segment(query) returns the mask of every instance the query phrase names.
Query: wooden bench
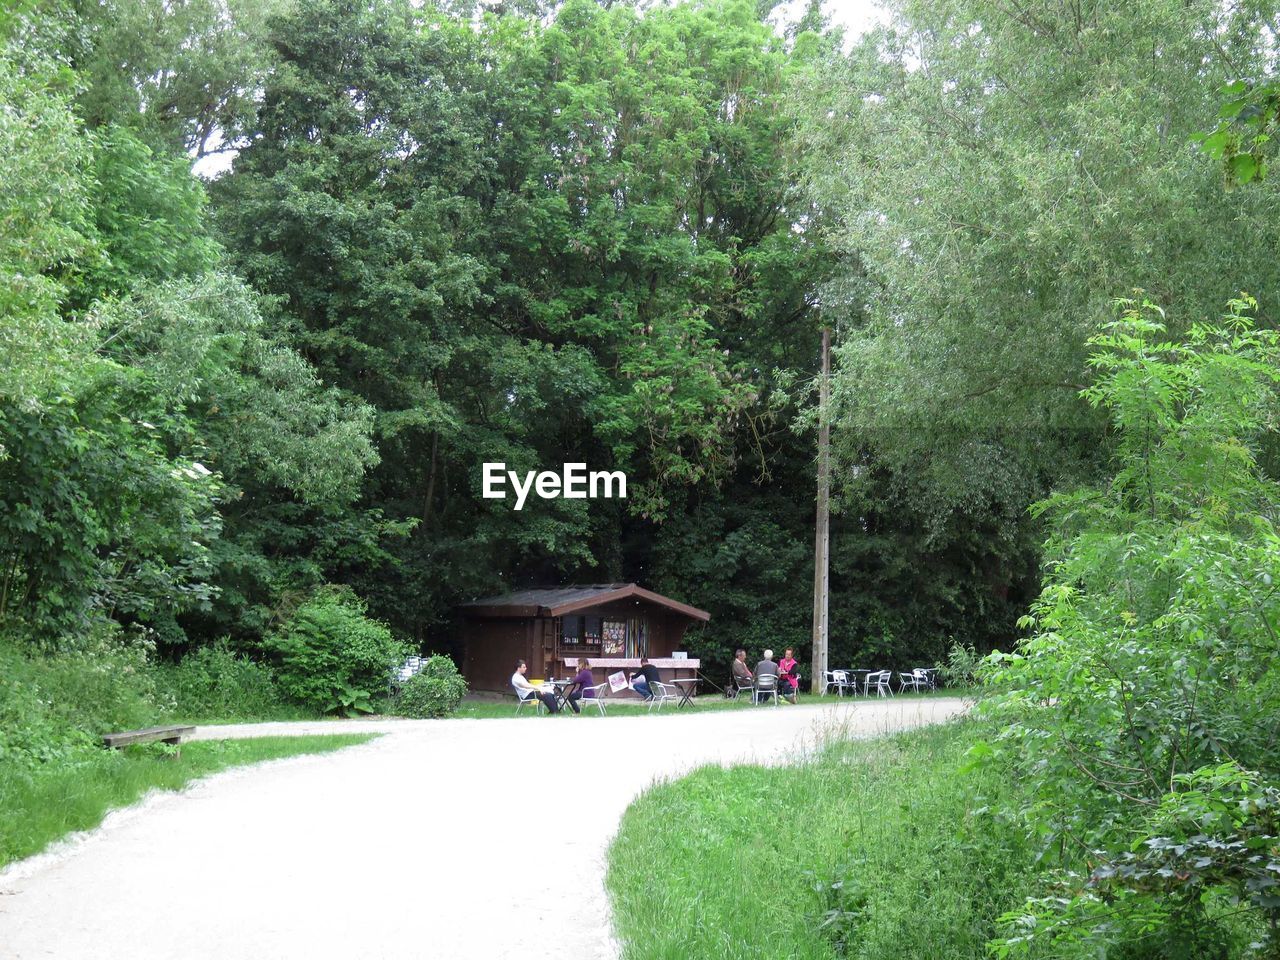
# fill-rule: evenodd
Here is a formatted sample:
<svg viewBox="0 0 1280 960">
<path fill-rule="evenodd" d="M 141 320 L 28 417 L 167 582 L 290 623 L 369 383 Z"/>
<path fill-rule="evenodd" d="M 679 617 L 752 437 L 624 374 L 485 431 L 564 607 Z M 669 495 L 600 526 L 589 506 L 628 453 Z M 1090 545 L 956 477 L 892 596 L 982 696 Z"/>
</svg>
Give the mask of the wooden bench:
<svg viewBox="0 0 1280 960">
<path fill-rule="evenodd" d="M 133 744 L 158 741 L 175 745 L 175 758 L 180 755 L 180 744 L 185 737 L 189 737 L 195 730 L 195 726 L 173 725 L 171 726 L 160 726 L 103 735 L 102 739 L 105 746 L 109 748 L 119 748 Z"/>
</svg>

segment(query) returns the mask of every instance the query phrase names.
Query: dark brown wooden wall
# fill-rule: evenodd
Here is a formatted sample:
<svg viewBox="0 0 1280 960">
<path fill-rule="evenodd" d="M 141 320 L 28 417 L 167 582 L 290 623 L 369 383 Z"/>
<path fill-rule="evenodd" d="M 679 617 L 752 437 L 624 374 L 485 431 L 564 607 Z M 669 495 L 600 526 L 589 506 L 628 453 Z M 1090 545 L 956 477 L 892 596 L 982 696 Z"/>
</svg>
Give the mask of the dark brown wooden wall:
<svg viewBox="0 0 1280 960">
<path fill-rule="evenodd" d="M 511 619 L 485 619 L 468 621 L 463 672 L 472 690 L 511 692 L 510 679 L 518 659 L 525 659 L 530 665 L 528 676 L 535 677 L 541 674 L 540 657 L 535 657 L 533 646 L 533 621 L 528 618 Z"/>
<path fill-rule="evenodd" d="M 546 676 L 546 659 L 551 651 L 542 649 L 544 632 L 551 629 L 550 618 L 521 618 L 478 618 L 466 620 L 465 649 L 463 672 L 472 690 L 509 692 L 511 675 L 517 659 L 525 659 L 529 664 L 528 676 L 533 678 Z M 673 650 L 684 649 L 684 633 L 692 621 L 688 618 L 644 601 L 622 600 L 575 611 L 575 615 L 598 616 L 607 619 L 643 618 L 647 624 L 649 657 L 667 658 Z M 557 663 L 553 669 L 562 669 Z"/>
</svg>

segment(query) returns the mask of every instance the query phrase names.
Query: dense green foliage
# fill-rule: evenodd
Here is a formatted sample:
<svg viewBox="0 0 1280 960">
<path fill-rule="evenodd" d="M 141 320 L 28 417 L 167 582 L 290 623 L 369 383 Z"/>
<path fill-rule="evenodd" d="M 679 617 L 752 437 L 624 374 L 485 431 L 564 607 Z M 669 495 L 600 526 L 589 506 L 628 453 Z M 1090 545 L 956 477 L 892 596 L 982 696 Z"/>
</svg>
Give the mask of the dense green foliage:
<svg viewBox="0 0 1280 960">
<path fill-rule="evenodd" d="M 7 770 L 37 770 L 45 765 L 63 767 L 92 762 L 102 751 L 100 736 L 110 731 L 141 726 L 164 709 L 155 675 L 149 666 L 144 648 L 123 646 L 108 636 L 96 636 L 77 650 L 49 655 L 35 655 L 0 642 L 0 766 Z"/>
<path fill-rule="evenodd" d="M 321 713 L 340 712 L 346 715 L 373 711 L 372 698 L 387 690 L 392 672 L 408 653 L 406 646 L 395 638 L 385 624 L 367 617 L 365 604 L 347 591 L 322 591 L 298 607 L 280 629 L 267 638 L 265 644 L 279 659 L 277 675 L 281 687 L 290 698 Z"/>
<path fill-rule="evenodd" d="M 1086 340 L 1109 315 L 1110 301 L 1140 287 L 1167 308 L 1179 328 L 1209 316 L 1242 288 L 1258 297 L 1263 324 L 1274 322 L 1280 278 L 1280 196 L 1270 181 L 1250 190 L 1224 191 L 1220 169 L 1190 144 L 1218 116 L 1223 81 L 1263 75 L 1274 63 L 1275 4 L 1143 3 L 1001 3 L 996 0 L 903 0 L 893 4 L 891 22 L 815 68 L 794 99 L 806 182 L 827 215 L 820 225 L 851 265 L 827 287 L 823 298 L 848 305 L 837 335 L 839 362 L 834 382 L 834 439 L 849 508 L 860 512 L 896 497 L 886 533 L 892 541 L 911 523 L 924 543 L 977 540 L 963 586 L 981 579 L 1025 605 L 1042 534 L 1025 507 L 1059 487 L 1098 478 L 1107 446 L 1106 420 L 1077 397 L 1085 377 Z"/>
<path fill-rule="evenodd" d="M 311 714 L 287 703 L 269 668 L 230 651 L 222 642 L 200 649 L 176 665 L 157 663 L 145 645 L 121 643 L 120 638 L 100 630 L 74 649 L 44 654 L 9 642 L 0 642 L 0 767 L 34 773 L 44 769 L 66 769 L 96 762 L 103 751 L 100 738 L 104 733 L 147 726 L 159 722 L 216 722 L 243 719 L 284 719 Z"/>
<path fill-rule="evenodd" d="M 745 1 L 651 10 L 570 2 L 546 26 L 512 15 L 487 15 L 474 23 L 430 7 L 388 1 L 358 10 L 327 0 L 310 0 L 270 27 L 282 64 L 266 85 L 256 138 L 215 186 L 216 214 L 241 271 L 259 288 L 283 298 L 282 310 L 323 375 L 375 406 L 381 463 L 368 490 L 369 505 L 416 529 L 388 547 L 386 561 L 352 572 L 351 581 L 391 623 L 444 645 L 454 602 L 517 581 L 641 579 L 729 614 L 739 588 L 753 598 L 741 615 L 795 633 L 802 592 L 759 603 L 771 584 L 799 585 L 810 509 L 760 487 L 773 460 L 802 471 L 810 455 L 785 428 L 794 409 L 777 385 L 813 363 L 812 288 L 830 268 L 824 249 L 792 226 L 814 211 L 789 183 L 787 130 L 780 108 L 794 60 Z M 490 459 L 522 470 L 573 459 L 629 472 L 628 504 L 535 501 L 520 513 L 479 500 L 479 464 Z M 716 543 L 716 531 L 690 512 L 705 502 L 716 527 L 725 506 L 746 496 L 748 509 L 728 520 L 743 543 L 765 537 L 756 553 L 781 548 L 781 558 L 706 558 L 724 571 L 722 590 L 689 573 L 681 526 L 698 525 L 697 552 Z M 737 615 L 718 629 L 717 653 L 730 648 Z"/>
<path fill-rule="evenodd" d="M 955 683 L 972 683 L 980 654 L 1014 645 L 1019 616 L 1030 637 L 987 672 L 1003 731 L 975 749 L 973 782 L 950 778 L 874 838 L 844 830 L 804 897 L 811 955 L 944 942 L 964 957 L 995 934 L 1004 953 L 1133 957 L 1276 955 L 1276 654 L 1277 296 L 1280 292 L 1280 190 L 1268 172 L 1277 134 L 1276 3 L 894 0 L 887 25 L 846 43 L 812 3 L 788 29 L 775 29 L 773 2 L 701 0 L 663 4 L 363 0 L 23 0 L 0 12 L 0 764 L 24 778 L 60 775 L 103 762 L 96 735 L 174 715 L 222 718 L 371 709 L 406 649 L 459 654 L 458 601 L 519 584 L 637 580 L 713 613 L 685 644 L 715 676 L 736 646 L 809 649 L 818 331 L 834 328 L 831 654 L 835 665 L 906 667 L 942 661 Z M 523 471 L 574 461 L 629 473 L 627 501 L 532 500 L 522 512 L 478 496 L 484 461 Z M 798 778 L 754 772 L 751 789 L 849 824 L 848 765 L 822 762 Z M 421 716 L 449 713 L 463 688 L 445 659 L 401 692 L 401 709 Z M 687 813 L 708 823 L 679 842 L 719 841 L 711 802 L 744 786 L 737 772 L 696 778 Z M 898 878 L 872 857 L 874 882 L 837 864 L 888 839 L 914 851 Z M 797 882 L 772 859 L 750 882 L 781 894 Z M 208 182 L 191 174 L 191 160 L 226 151 L 235 161 Z M 905 933 L 903 902 L 946 934 Z M 957 767 L 951 742 L 923 747 L 943 769 Z M 1017 774 L 1024 790 L 995 788 L 996 770 Z"/>
<path fill-rule="evenodd" d="M 518 582 L 638 580 L 712 610 L 713 622 L 688 645 L 715 665 L 738 644 L 807 647 L 812 455 L 808 412 L 819 324 L 862 316 L 848 301 L 821 293 L 853 263 L 824 227 L 835 204 L 795 185 L 805 165 L 789 104 L 806 75 L 840 54 L 813 12 L 782 38 L 749 0 L 638 9 L 578 0 L 548 12 L 375 2 L 64 2 L 6 13 L 1 144 L 12 179 L 0 267 L 7 281 L 0 397 L 0 480 L 0 620 L 5 630 L 55 648 L 105 616 L 174 657 L 223 636 L 250 652 L 325 581 L 349 584 L 400 634 L 429 649 L 459 654 L 456 602 Z M 937 660 L 955 638 L 983 649 L 1008 638 L 1032 586 L 1035 538 L 1013 518 L 1037 490 L 984 510 L 937 511 L 919 483 L 885 463 L 865 471 L 864 496 L 834 520 L 834 648 L 839 662 Z M 520 512 L 478 498 L 479 464 L 492 459 L 522 470 L 572 460 L 629 472 L 628 502 L 539 501 Z M 234 166 L 208 186 L 190 174 L 186 156 L 235 149 Z"/>
<path fill-rule="evenodd" d="M 455 712 L 467 690 L 467 684 L 450 658 L 438 655 L 430 657 L 419 672 L 411 677 L 401 686 L 395 701 L 395 712 L 403 716 L 422 718 L 445 717 Z"/>
<path fill-rule="evenodd" d="M 837 742 L 814 759 L 789 768 L 709 767 L 649 791 L 629 809 L 610 852 L 608 882 L 627 959 L 688 957 L 749 958 L 984 958 L 1000 912 L 1017 903 L 1032 868 L 1031 850 L 1016 823 L 998 812 L 1000 803 L 1017 794 L 1001 770 L 966 770 L 965 751 L 975 731 L 964 723 L 877 740 Z"/>
<path fill-rule="evenodd" d="M 1007 722 L 999 747 L 1027 777 L 1028 795 L 1020 812 L 1040 846 L 1055 889 L 1010 918 L 1008 947 L 1021 949 L 1049 939 L 1061 955 L 1094 956 L 1101 944 L 1126 944 L 1144 957 L 1227 955 L 1232 936 L 1221 922 L 1252 906 L 1273 931 L 1280 904 L 1273 892 L 1280 863 L 1280 840 L 1270 808 L 1280 768 L 1276 734 L 1280 689 L 1275 631 L 1280 615 L 1273 575 L 1280 557 L 1280 536 L 1275 527 L 1280 487 L 1257 466 L 1257 446 L 1280 412 L 1280 334 L 1255 328 L 1248 301 L 1235 301 L 1221 323 L 1192 325 L 1185 339 L 1169 339 L 1154 306 L 1134 302 L 1091 343 L 1097 378 L 1085 397 L 1109 416 L 1116 430 L 1116 473 L 1107 485 L 1059 494 L 1039 507 L 1054 518 L 1046 586 L 1027 620 L 1035 632 L 1015 653 L 995 657 L 990 680 L 1004 692 L 989 699 L 986 709 Z M 1280 949 L 1260 923 L 1256 934 L 1270 956 Z"/>
<path fill-rule="evenodd" d="M 195 649 L 176 664 L 161 664 L 159 686 L 172 700 L 171 713 L 177 718 L 187 721 L 199 720 L 217 722 L 290 718 L 295 713 L 283 700 L 282 692 L 270 667 L 231 650 L 224 640 Z"/>
</svg>

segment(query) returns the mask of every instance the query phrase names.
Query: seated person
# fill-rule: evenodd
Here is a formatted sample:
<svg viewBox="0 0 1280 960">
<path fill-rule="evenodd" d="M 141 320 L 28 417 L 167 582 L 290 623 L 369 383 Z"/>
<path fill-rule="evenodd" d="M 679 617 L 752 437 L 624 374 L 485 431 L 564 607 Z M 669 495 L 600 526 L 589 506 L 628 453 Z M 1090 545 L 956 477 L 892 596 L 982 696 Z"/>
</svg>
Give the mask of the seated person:
<svg viewBox="0 0 1280 960">
<path fill-rule="evenodd" d="M 780 675 L 778 664 L 773 661 L 774 652 L 770 649 L 763 650 L 763 658 L 757 665 L 755 672 L 757 677 L 767 675 L 771 675 L 776 677 Z"/>
<path fill-rule="evenodd" d="M 592 673 L 587 659 L 579 658 L 577 662 L 578 671 L 574 678 L 574 686 L 570 688 L 570 692 L 566 699 L 576 714 L 581 712 L 578 701 L 584 698 L 594 698 L 596 691 L 587 691 L 585 689 L 594 685 Z"/>
<path fill-rule="evenodd" d="M 746 653 L 744 649 L 739 648 L 735 652 L 734 659 L 731 664 L 733 689 L 725 693 L 731 697 L 736 696 L 738 691 L 751 688 L 753 681 L 753 674 L 745 663 Z"/>
<path fill-rule="evenodd" d="M 631 675 L 632 686 L 646 701 L 654 698 L 650 687 L 651 683 L 660 681 L 660 675 L 657 668 L 652 665 L 648 658 L 641 658 L 639 670 Z"/>
<path fill-rule="evenodd" d="M 783 694 L 789 697 L 792 703 L 796 703 L 800 678 L 798 671 L 798 662 L 793 655 L 793 648 L 786 648 L 783 657 L 778 665 L 781 677 L 781 683 L 780 688 Z"/>
<path fill-rule="evenodd" d="M 763 651 L 763 658 L 757 665 L 755 672 L 758 684 L 760 678 L 766 676 L 772 676 L 776 678 L 780 675 L 778 664 L 773 661 L 773 652 L 770 648 Z M 777 687 L 775 684 L 775 692 Z"/>
<path fill-rule="evenodd" d="M 526 701 L 534 697 L 541 699 L 549 711 L 554 714 L 560 710 L 554 693 L 549 691 L 541 692 L 526 679 L 527 663 L 522 659 L 517 662 L 516 670 L 511 679 L 511 684 L 518 699 Z"/>
</svg>

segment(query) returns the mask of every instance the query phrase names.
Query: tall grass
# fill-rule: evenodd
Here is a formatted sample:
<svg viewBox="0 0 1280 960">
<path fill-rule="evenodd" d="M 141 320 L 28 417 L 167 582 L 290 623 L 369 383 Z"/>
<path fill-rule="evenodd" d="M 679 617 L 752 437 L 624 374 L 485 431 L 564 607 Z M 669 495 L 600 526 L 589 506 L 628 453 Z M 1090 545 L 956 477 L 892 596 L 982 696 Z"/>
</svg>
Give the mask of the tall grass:
<svg viewBox="0 0 1280 960">
<path fill-rule="evenodd" d="M 175 790 L 194 779 L 229 767 L 290 756 L 331 751 L 373 739 L 372 735 L 327 735 L 323 736 L 262 738 L 246 740 L 195 742 L 183 746 L 177 759 L 163 744 L 149 744 L 112 752 L 101 748 L 96 756 L 72 765 L 58 765 L 34 771 L 13 765 L 0 765 L 0 866 L 35 853 L 63 835 L 97 826 L 109 810 L 128 805 L 153 789 Z"/>
<path fill-rule="evenodd" d="M 997 819 L 993 802 L 1013 789 L 994 769 L 967 770 L 964 755 L 976 727 L 968 721 L 874 740 L 837 742 L 798 767 L 706 767 L 676 782 L 652 788 L 629 808 L 610 852 L 607 881 L 625 960 L 732 960 L 862 958 L 869 960 L 964 960 L 985 958 L 997 915 L 1022 902 L 1031 858 L 1015 825 Z"/>
</svg>

